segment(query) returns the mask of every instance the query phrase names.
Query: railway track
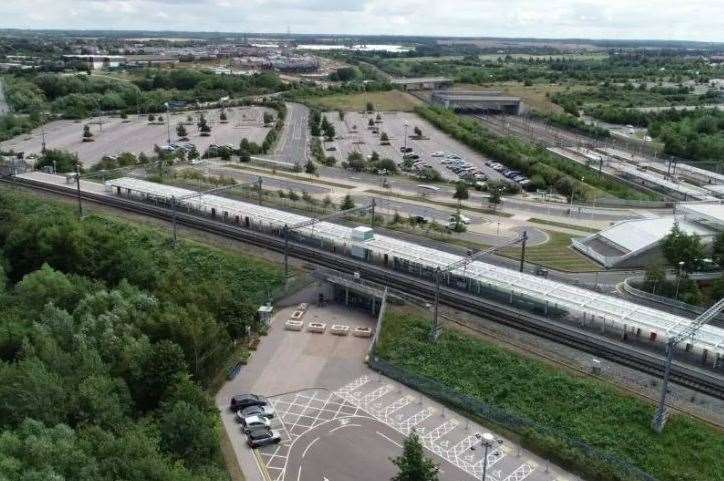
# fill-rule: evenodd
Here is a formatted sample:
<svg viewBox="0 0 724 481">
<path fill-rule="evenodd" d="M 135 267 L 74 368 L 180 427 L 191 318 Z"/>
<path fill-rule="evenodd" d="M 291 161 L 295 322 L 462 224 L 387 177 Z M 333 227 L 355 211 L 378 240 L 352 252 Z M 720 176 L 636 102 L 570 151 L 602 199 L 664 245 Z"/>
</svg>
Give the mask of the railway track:
<svg viewBox="0 0 724 481">
<path fill-rule="evenodd" d="M 656 376 L 662 376 L 664 362 L 662 356 L 635 348 L 589 332 L 582 331 L 571 326 L 509 307 L 500 305 L 464 292 L 443 287 L 440 292 L 440 302 L 456 309 L 506 325 L 589 353 L 595 356 Z M 434 297 L 434 285 L 428 281 L 328 251 L 289 241 L 289 255 L 331 269 L 348 273 L 359 272 L 366 280 L 388 286 L 391 290 L 428 299 Z M 226 224 L 209 219 L 178 212 L 177 223 L 183 226 L 247 243 L 278 252 L 283 252 L 284 241 L 279 237 Z M 724 381 L 721 377 L 682 363 L 675 363 L 672 367 L 672 381 L 688 388 L 724 400 Z M 171 211 L 166 208 L 121 198 L 86 192 L 81 192 L 83 200 L 170 222 L 172 216 Z M 27 179 L 6 179 L 2 182 L 69 197 L 78 197 L 76 192 L 63 186 L 47 184 Z"/>
</svg>

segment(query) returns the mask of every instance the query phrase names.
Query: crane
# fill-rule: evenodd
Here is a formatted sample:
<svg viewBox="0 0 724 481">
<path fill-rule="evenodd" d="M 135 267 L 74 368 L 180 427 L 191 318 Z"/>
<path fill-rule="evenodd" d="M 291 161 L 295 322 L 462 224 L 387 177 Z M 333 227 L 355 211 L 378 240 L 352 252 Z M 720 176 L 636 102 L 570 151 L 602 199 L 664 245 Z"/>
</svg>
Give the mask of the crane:
<svg viewBox="0 0 724 481">
<path fill-rule="evenodd" d="M 375 211 L 375 207 L 376 203 L 374 197 L 369 203 L 359 207 L 355 207 L 315 218 L 308 219 L 292 225 L 285 224 L 283 227 L 284 249 L 284 261 L 285 279 L 288 279 L 288 242 L 289 232 L 295 230 L 311 226 L 317 223 L 339 217 L 360 212 L 371 211 L 371 224 L 374 225 Z"/>
<path fill-rule="evenodd" d="M 677 334 L 670 336 L 667 344 L 665 365 L 661 393 L 659 401 L 652 423 L 652 427 L 656 432 L 660 433 L 663 429 L 667 419 L 666 400 L 668 385 L 670 379 L 672 359 L 675 348 L 681 342 L 686 339 L 692 339 L 702 326 L 706 324 L 718 315 L 724 308 L 724 298 L 722 298 L 703 313 L 693 320 L 682 330 Z"/>
<path fill-rule="evenodd" d="M 473 252 L 462 258 L 443 267 L 437 267 L 434 274 L 435 288 L 433 316 L 433 323 L 430 336 L 433 342 L 437 340 L 440 332 L 440 328 L 438 324 L 438 316 L 440 285 L 440 281 L 442 274 L 452 272 L 467 265 L 481 257 L 492 253 L 500 249 L 521 243 L 521 254 L 519 271 L 523 272 L 525 256 L 525 249 L 527 241 L 527 231 L 523 231 L 521 235 L 500 245 L 491 247 L 484 250 Z"/>
</svg>

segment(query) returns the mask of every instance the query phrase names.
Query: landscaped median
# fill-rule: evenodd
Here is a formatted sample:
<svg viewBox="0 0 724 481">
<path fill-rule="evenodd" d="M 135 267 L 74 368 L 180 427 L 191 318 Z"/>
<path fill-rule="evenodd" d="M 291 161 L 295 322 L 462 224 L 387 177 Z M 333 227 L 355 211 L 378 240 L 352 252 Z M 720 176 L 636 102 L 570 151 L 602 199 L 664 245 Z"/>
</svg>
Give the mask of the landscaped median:
<svg viewBox="0 0 724 481">
<path fill-rule="evenodd" d="M 375 355 L 384 363 L 379 367 L 388 375 L 474 416 L 482 418 L 517 436 L 523 446 L 590 480 L 612 480 L 711 481 L 724 479 L 724 434 L 711 426 L 683 415 L 673 415 L 662 434 L 655 434 L 650 427 L 654 407 L 642 400 L 625 394 L 595 379 L 577 377 L 557 370 L 541 362 L 524 358 L 500 348 L 457 332 L 444 331 L 436 344 L 429 342 L 430 323 L 413 315 L 392 311 L 386 315 Z"/>
</svg>

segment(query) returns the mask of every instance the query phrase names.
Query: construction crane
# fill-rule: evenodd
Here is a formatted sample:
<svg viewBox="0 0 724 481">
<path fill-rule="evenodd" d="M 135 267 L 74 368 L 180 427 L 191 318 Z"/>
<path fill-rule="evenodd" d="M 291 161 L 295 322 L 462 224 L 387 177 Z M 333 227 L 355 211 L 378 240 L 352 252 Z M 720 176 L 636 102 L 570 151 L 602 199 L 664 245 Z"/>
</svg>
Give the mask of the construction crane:
<svg viewBox="0 0 724 481">
<path fill-rule="evenodd" d="M 374 226 L 375 210 L 376 203 L 373 197 L 370 203 L 363 206 L 352 208 L 336 212 L 317 218 L 313 218 L 291 225 L 285 224 L 282 229 L 284 241 L 284 263 L 285 279 L 288 279 L 288 244 L 289 232 L 295 230 L 311 226 L 317 223 L 335 218 L 344 216 L 360 212 L 371 212 L 371 225 Z"/>
<path fill-rule="evenodd" d="M 443 273 L 448 273 L 464 267 L 483 256 L 493 253 L 498 250 L 507 247 L 520 243 L 521 245 L 521 253 L 519 271 L 523 272 L 525 257 L 525 249 L 527 241 L 527 231 L 523 231 L 521 235 L 507 242 L 497 246 L 494 246 L 484 250 L 474 252 L 446 266 L 436 268 L 434 277 L 435 285 L 435 289 L 433 315 L 433 323 L 430 335 L 433 342 L 437 340 L 440 332 L 438 321 L 439 298 L 440 292 L 440 280 Z"/>
<path fill-rule="evenodd" d="M 691 339 L 696 335 L 700 328 L 717 316 L 724 308 L 724 297 L 687 325 L 682 331 L 675 335 L 670 336 L 667 344 L 665 366 L 660 398 L 652 423 L 652 427 L 658 434 L 662 431 L 667 419 L 666 400 L 668 385 L 670 378 L 673 354 L 676 347 L 679 343 L 687 339 Z"/>
</svg>

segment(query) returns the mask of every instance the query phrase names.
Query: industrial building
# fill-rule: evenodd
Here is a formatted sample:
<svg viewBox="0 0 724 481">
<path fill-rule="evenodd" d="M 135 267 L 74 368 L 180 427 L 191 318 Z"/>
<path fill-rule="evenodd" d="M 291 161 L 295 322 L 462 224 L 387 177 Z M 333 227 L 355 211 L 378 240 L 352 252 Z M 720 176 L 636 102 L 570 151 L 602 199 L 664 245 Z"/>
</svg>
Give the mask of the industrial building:
<svg viewBox="0 0 724 481">
<path fill-rule="evenodd" d="M 426 90 L 432 90 L 450 87 L 453 85 L 453 79 L 442 77 L 423 77 L 421 78 L 397 78 L 390 80 L 391 83 L 405 91 Z"/>
<path fill-rule="evenodd" d="M 442 282 L 446 285 L 563 322 L 582 326 L 637 343 L 657 344 L 664 342 L 690 324 L 691 320 L 614 297 L 536 276 L 475 260 L 464 267 L 444 275 Z M 355 228 L 321 221 L 292 231 L 289 235 L 294 241 L 429 279 L 433 277 L 436 269 L 446 267 L 462 258 L 457 255 L 379 234 L 368 228 Z M 222 222 L 279 236 L 285 225 L 292 226 L 310 219 L 306 217 L 267 207 L 213 195 L 206 195 L 184 189 L 131 178 L 119 178 L 105 182 L 107 194 L 168 206 L 174 201 L 180 211 L 211 218 Z M 703 360 L 717 366 L 724 353 L 724 330 L 706 324 L 687 345 L 686 352 L 702 356 Z"/>
<path fill-rule="evenodd" d="M 678 204 L 675 215 L 657 218 L 624 220 L 616 223 L 610 227 L 581 239 L 572 239 L 573 247 L 606 267 L 627 268 L 634 268 L 646 266 L 663 259 L 660 246 L 676 222 L 683 232 L 700 237 L 705 245 L 710 245 L 718 234 L 724 231 L 724 204 L 705 204 L 693 203 L 691 204 Z"/>
<path fill-rule="evenodd" d="M 93 70 L 98 70 L 106 68 L 116 68 L 127 62 L 127 57 L 120 55 L 104 55 L 82 54 L 77 55 L 63 55 L 62 58 L 67 63 L 76 63 L 86 68 Z"/>
<path fill-rule="evenodd" d="M 431 104 L 439 106 L 449 108 L 461 113 L 502 113 L 516 115 L 520 114 L 521 104 L 520 98 L 502 95 L 499 91 L 465 91 L 437 90 L 432 93 L 431 100 Z"/>
</svg>

